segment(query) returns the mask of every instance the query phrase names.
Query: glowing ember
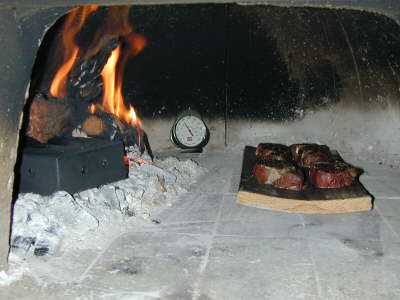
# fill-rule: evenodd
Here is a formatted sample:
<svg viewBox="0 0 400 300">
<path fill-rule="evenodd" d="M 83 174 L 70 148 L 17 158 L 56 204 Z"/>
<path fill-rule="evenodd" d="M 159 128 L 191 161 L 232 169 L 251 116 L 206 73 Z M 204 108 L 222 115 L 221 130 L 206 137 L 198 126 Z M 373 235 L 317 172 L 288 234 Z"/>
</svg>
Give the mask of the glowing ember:
<svg viewBox="0 0 400 300">
<path fill-rule="evenodd" d="M 96 106 L 93 104 L 92 103 L 89 107 L 89 112 L 92 114 L 94 114 L 96 110 Z"/>
</svg>

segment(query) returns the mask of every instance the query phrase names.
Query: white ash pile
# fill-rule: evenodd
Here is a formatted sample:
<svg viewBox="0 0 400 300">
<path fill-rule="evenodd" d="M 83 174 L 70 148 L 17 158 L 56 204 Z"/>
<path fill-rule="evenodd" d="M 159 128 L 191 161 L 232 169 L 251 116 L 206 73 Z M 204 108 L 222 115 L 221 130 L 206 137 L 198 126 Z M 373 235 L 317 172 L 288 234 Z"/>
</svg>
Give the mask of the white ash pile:
<svg viewBox="0 0 400 300">
<path fill-rule="evenodd" d="M 122 222 L 126 223 L 133 218 L 137 219 L 152 220 L 152 211 L 159 207 L 167 206 L 177 199 L 179 195 L 186 192 L 188 188 L 205 170 L 192 160 L 181 160 L 170 157 L 162 160 L 156 159 L 152 162 L 149 156 L 140 155 L 136 148 L 132 147 L 128 149 L 129 175 L 127 179 L 71 195 L 66 192 L 57 192 L 50 196 L 42 196 L 30 193 L 20 194 L 14 206 L 11 244 L 13 254 L 25 257 L 32 255 L 37 256 L 56 253 L 65 244 L 74 244 L 76 248 L 85 247 L 84 243 L 87 237 L 95 235 L 97 231 L 103 231 L 102 226 L 111 228 L 113 224 Z"/>
</svg>

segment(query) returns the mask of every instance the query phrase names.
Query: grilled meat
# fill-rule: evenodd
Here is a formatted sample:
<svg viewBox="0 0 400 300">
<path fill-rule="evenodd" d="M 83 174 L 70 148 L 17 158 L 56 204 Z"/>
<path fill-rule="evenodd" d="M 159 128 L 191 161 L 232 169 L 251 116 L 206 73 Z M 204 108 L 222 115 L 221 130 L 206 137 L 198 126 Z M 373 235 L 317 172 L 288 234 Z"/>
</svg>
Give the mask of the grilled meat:
<svg viewBox="0 0 400 300">
<path fill-rule="evenodd" d="M 361 173 L 361 170 L 345 162 L 341 161 L 335 161 L 331 162 L 320 162 L 314 163 L 311 167 L 309 171 L 309 181 L 319 188 L 338 188 L 346 186 L 350 186 Z"/>
<path fill-rule="evenodd" d="M 298 191 L 302 190 L 303 185 L 304 181 L 304 177 L 301 171 L 297 170 L 295 166 L 288 161 L 280 160 L 259 160 L 255 165 L 253 169 L 253 174 L 260 183 L 265 184 L 271 184 L 275 186 L 280 188 L 284 188 Z"/>
<path fill-rule="evenodd" d="M 259 159 L 264 160 L 291 160 L 292 158 L 290 150 L 287 146 L 282 144 L 268 143 L 261 143 L 257 146 L 256 151 L 256 155 Z"/>
</svg>

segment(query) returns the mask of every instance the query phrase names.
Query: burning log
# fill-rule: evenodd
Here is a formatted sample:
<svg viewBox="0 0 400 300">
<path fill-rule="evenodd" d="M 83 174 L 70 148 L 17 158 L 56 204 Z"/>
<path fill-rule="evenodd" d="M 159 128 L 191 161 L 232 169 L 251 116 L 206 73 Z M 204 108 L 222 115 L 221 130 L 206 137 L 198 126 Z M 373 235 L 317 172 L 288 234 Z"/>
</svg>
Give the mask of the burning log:
<svg viewBox="0 0 400 300">
<path fill-rule="evenodd" d="M 42 143 L 46 143 L 48 140 L 58 136 L 66 136 L 71 132 L 74 126 L 73 117 L 75 109 L 72 101 L 70 100 L 48 97 L 43 94 L 37 94 L 34 98 L 30 107 L 29 114 L 29 122 L 26 135 Z"/>
<path fill-rule="evenodd" d="M 97 111 L 93 114 L 90 114 L 82 123 L 81 129 L 90 137 L 93 137 L 111 140 L 122 140 L 126 146 L 138 145 L 142 153 L 145 149 L 145 135 L 147 137 L 144 131 L 140 126 L 136 125 L 131 125 L 124 121 L 120 119 L 113 114 L 102 111 Z"/>
<path fill-rule="evenodd" d="M 146 148 L 151 153 L 150 147 L 145 131 L 137 124 L 130 124 L 113 114 L 98 109 L 93 113 L 90 112 L 87 103 L 81 100 L 64 99 L 60 99 L 48 96 L 44 93 L 38 93 L 33 99 L 30 107 L 29 118 L 26 135 L 42 143 L 46 143 L 50 140 L 57 137 L 72 137 L 74 128 L 80 128 L 87 136 L 92 137 L 109 140 L 122 140 L 125 146 L 130 146 L 137 145 L 142 153 Z"/>
<path fill-rule="evenodd" d="M 31 105 L 27 135 L 40 142 L 45 143 L 55 137 L 67 137 L 73 135 L 74 129 L 82 129 L 88 136 L 112 140 L 122 140 L 126 146 L 138 145 L 142 153 L 145 148 L 150 149 L 146 134 L 140 126 L 140 122 L 132 105 L 125 105 L 122 89 L 125 66 L 129 58 L 140 53 L 147 44 L 147 40 L 142 35 L 134 33 L 128 21 L 129 7 L 118 7 L 110 10 L 110 22 L 106 22 L 103 27 L 95 33 L 92 42 L 86 47 L 80 47 L 76 42 L 76 38 L 82 27 L 86 18 L 98 6 L 91 6 L 86 9 L 76 9 L 69 14 L 63 26 L 62 44 L 64 51 L 62 64 L 55 74 L 49 88 L 50 97 L 42 93 L 35 96 Z M 97 110 L 89 112 L 89 107 Z"/>
<path fill-rule="evenodd" d="M 103 90 L 103 82 L 101 77 L 101 73 L 103 70 L 112 51 L 118 47 L 120 38 L 112 35 L 106 35 L 100 40 L 95 48 L 96 50 L 89 51 L 84 55 L 78 57 L 69 75 L 69 83 L 68 94 L 75 99 L 80 99 L 90 103 L 96 102 L 96 100 L 100 98 Z"/>
</svg>

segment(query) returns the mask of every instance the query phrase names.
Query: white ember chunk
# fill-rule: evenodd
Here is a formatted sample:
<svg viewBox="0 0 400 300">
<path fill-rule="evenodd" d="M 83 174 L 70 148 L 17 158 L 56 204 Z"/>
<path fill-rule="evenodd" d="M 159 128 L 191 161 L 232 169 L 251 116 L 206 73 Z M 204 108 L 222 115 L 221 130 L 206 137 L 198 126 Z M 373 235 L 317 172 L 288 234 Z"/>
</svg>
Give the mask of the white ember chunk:
<svg viewBox="0 0 400 300">
<path fill-rule="evenodd" d="M 163 177 L 166 183 L 168 184 L 172 184 L 176 182 L 176 178 L 178 178 L 173 174 L 158 167 L 154 165 L 147 164 L 143 164 L 139 166 L 138 167 L 139 171 L 143 172 L 151 176 L 152 175 Z"/>
</svg>

